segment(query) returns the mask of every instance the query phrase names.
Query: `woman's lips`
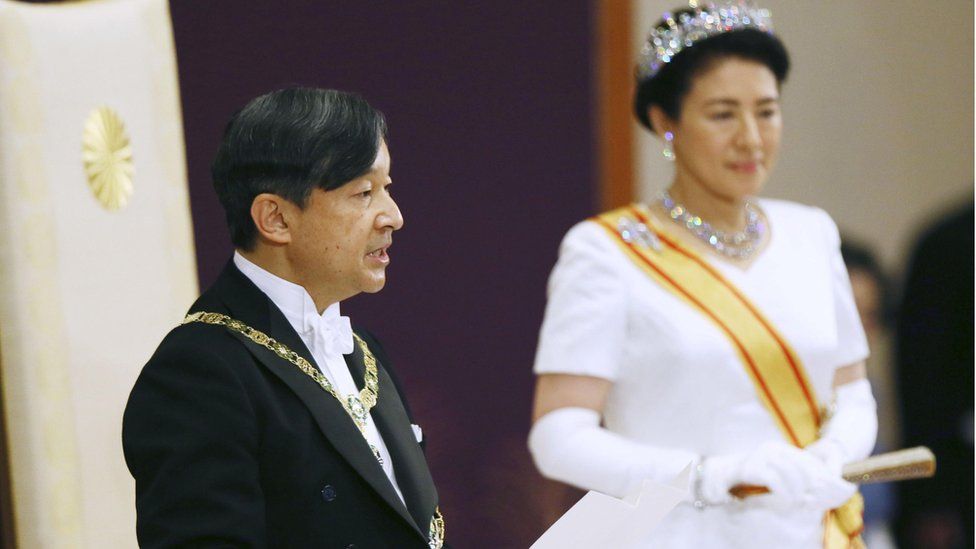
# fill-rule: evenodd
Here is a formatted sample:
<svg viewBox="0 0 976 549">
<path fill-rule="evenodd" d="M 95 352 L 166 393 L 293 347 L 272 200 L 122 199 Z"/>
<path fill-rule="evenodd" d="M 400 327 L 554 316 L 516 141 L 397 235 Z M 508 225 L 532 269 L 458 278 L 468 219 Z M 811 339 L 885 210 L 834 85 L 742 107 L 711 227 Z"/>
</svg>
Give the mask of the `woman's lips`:
<svg viewBox="0 0 976 549">
<path fill-rule="evenodd" d="M 753 174 L 757 172 L 760 166 L 759 162 L 755 161 L 750 161 L 748 162 L 734 162 L 727 165 L 733 170 L 742 173 L 749 174 Z"/>
</svg>

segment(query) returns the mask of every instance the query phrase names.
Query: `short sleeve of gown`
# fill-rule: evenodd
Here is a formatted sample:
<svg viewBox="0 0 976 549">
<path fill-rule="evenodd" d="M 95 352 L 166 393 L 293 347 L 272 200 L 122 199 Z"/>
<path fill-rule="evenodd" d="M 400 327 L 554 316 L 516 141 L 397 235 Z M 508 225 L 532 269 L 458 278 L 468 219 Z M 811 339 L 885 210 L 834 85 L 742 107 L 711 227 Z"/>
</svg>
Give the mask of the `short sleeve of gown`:
<svg viewBox="0 0 976 549">
<path fill-rule="evenodd" d="M 820 211 L 827 249 L 830 259 L 834 308 L 837 330 L 837 344 L 832 362 L 834 367 L 841 367 L 864 360 L 869 354 L 867 341 L 854 300 L 848 273 L 840 251 L 840 239 L 838 230 L 836 225 L 826 212 Z"/>
<path fill-rule="evenodd" d="M 626 261 L 604 229 L 592 221 L 585 221 L 572 228 L 565 237 L 560 247 L 558 260 L 550 276 L 548 286 L 548 300 L 539 339 L 534 369 L 537 374 L 559 373 L 592 376 L 612 380 L 617 376 L 626 328 L 626 288 L 621 279 L 621 261 Z"/>
</svg>

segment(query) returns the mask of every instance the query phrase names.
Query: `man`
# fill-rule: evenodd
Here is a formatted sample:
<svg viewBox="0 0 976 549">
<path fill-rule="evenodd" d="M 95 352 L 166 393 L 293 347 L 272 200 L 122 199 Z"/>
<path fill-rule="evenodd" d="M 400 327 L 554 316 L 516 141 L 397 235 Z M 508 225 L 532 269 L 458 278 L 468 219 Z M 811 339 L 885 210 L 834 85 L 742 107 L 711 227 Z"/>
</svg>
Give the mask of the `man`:
<svg viewBox="0 0 976 549">
<path fill-rule="evenodd" d="M 357 96 L 331 90 L 293 88 L 273 92 L 253 100 L 229 122 L 212 168 L 214 185 L 225 211 L 236 252 L 216 282 L 193 305 L 183 324 L 168 334 L 143 370 L 131 394 L 123 420 L 123 442 L 127 464 L 136 481 L 137 533 L 141 547 L 193 547 L 402 548 L 441 547 L 444 529 L 437 494 L 420 445 L 421 431 L 412 422 L 380 344 L 366 331 L 352 330 L 338 303 L 361 292 L 377 293 L 384 285 L 393 233 L 404 223 L 390 192 L 390 159 L 383 116 Z"/>
</svg>

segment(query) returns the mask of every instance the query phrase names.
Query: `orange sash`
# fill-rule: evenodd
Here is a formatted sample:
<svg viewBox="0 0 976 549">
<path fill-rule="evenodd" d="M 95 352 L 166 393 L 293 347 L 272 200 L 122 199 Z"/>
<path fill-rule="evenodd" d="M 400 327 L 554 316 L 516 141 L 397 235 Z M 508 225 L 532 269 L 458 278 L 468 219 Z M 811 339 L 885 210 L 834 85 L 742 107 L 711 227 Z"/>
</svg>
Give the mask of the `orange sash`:
<svg viewBox="0 0 976 549">
<path fill-rule="evenodd" d="M 643 205 L 631 205 L 599 215 L 593 220 L 607 230 L 626 255 L 653 280 L 709 319 L 730 341 L 754 385 L 757 395 L 787 439 L 797 447 L 804 447 L 818 439 L 822 415 L 812 387 L 799 358 L 786 340 L 754 305 L 729 281 L 698 254 L 662 230 Z M 863 548 L 859 535 L 863 527 L 863 499 L 857 494 L 840 508 L 828 512 L 825 518 L 824 548 Z"/>
</svg>

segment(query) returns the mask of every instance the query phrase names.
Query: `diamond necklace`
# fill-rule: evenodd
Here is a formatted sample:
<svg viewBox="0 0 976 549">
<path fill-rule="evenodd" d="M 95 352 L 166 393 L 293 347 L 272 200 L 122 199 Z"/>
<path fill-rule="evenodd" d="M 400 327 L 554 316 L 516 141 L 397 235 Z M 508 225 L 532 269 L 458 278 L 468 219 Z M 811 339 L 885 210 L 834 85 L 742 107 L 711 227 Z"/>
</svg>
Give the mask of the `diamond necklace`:
<svg viewBox="0 0 976 549">
<path fill-rule="evenodd" d="M 728 233 L 714 228 L 700 217 L 690 212 L 682 205 L 677 203 L 670 195 L 666 189 L 659 197 L 660 202 L 674 222 L 684 227 L 715 251 L 726 257 L 737 260 L 748 259 L 757 251 L 766 231 L 766 227 L 756 207 L 750 202 L 745 202 L 746 220 L 746 228 L 742 231 Z"/>
</svg>

